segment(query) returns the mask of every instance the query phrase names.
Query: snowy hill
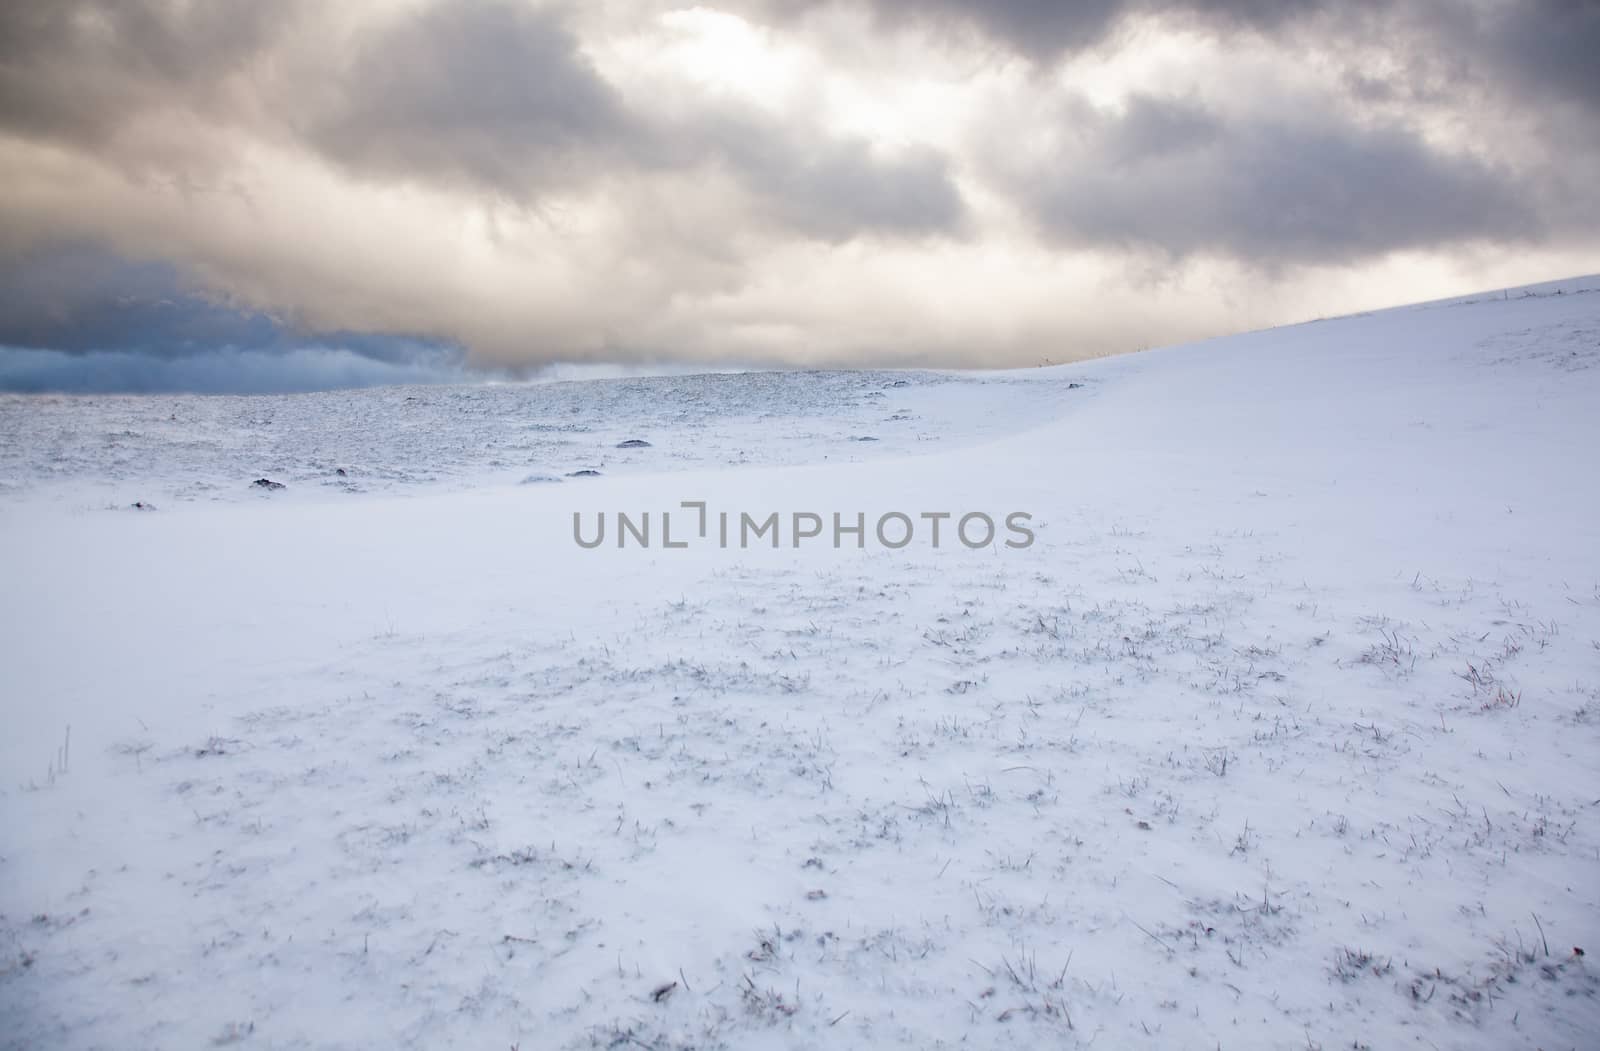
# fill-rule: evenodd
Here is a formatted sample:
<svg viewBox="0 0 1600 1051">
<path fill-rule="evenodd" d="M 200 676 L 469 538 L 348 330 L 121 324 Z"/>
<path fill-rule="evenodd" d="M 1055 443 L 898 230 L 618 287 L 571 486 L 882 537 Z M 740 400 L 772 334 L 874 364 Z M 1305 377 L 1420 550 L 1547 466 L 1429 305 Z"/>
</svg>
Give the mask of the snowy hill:
<svg viewBox="0 0 1600 1051">
<path fill-rule="evenodd" d="M 0 652 L 6 733 L 0 743 L 0 1045 L 8 1047 L 837 1047 L 1585 1047 L 1599 1023 L 1600 861 L 1600 280 L 1589 278 L 1023 373 L 768 373 L 272 397 L 0 398 Z M 964 515 L 994 522 L 992 542 L 963 543 Z M 652 532 L 619 537 L 618 511 Z"/>
</svg>

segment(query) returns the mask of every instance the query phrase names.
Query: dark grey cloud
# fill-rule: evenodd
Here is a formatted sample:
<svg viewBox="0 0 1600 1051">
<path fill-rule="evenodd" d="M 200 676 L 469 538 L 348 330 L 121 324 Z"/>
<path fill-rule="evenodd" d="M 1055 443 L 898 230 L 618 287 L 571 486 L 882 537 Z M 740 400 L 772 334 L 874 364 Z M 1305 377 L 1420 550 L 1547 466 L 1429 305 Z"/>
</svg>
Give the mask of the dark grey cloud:
<svg viewBox="0 0 1600 1051">
<path fill-rule="evenodd" d="M 492 1 L 485 4 L 449 3 L 405 14 L 358 43 L 351 63 L 333 74 L 327 101 L 305 121 L 304 133 L 321 153 L 363 173 L 404 179 L 461 180 L 520 200 L 548 186 L 596 176 L 615 166 L 629 166 L 650 149 L 651 130 L 631 117 L 619 96 L 580 53 L 578 41 L 555 11 Z"/>
<path fill-rule="evenodd" d="M 1120 22 L 1129 5 L 1123 0 L 1086 0 L 1080 3 L 1053 2 L 1049 0 L 1001 0 L 991 3 L 962 0 L 873 0 L 873 7 L 882 24 L 918 23 L 946 30 L 968 28 L 976 30 L 1019 53 L 1038 59 L 1052 58 L 1064 52 L 1077 51 L 1098 43 Z"/>
<path fill-rule="evenodd" d="M 974 38 L 1044 65 L 1112 42 L 1133 17 L 1150 17 L 1222 37 L 1255 33 L 1279 43 L 1337 56 L 1353 43 L 1388 43 L 1425 61 L 1403 64 L 1398 76 L 1414 77 L 1418 65 L 1450 68 L 1456 81 L 1481 81 L 1492 91 L 1530 99 L 1561 99 L 1600 109 L 1600 4 L 1592 0 L 1492 0 L 1486 4 L 1444 0 L 1081 0 L 744 0 L 745 8 L 782 23 L 821 8 L 858 7 L 872 12 L 879 28 L 888 31 L 911 27 L 930 31 L 969 47 Z M 1377 79 L 1357 72 L 1351 83 L 1371 92 Z"/>
<path fill-rule="evenodd" d="M 405 334 L 313 330 L 209 294 L 183 281 L 174 266 L 160 261 L 129 261 L 91 243 L 59 243 L 0 258 L 0 390 L 121 390 L 276 391 L 462 378 L 462 349 L 444 342 Z"/>
<path fill-rule="evenodd" d="M 1587 108 L 1593 118 L 1600 107 L 1600 4 L 1592 0 L 1525 0 L 1494 5 L 1464 16 L 1459 9 L 1450 12 L 1460 28 L 1452 41 L 1483 60 L 1491 84 L 1503 81 L 1532 99 L 1569 101 Z"/>
<path fill-rule="evenodd" d="M 0 129 L 26 136 L 90 146 L 102 145 L 136 114 L 168 108 L 214 112 L 226 105 L 225 83 L 248 70 L 254 61 L 280 42 L 306 4 L 303 0 L 212 0 L 202 3 L 174 3 L 157 0 L 21 0 L 0 4 Z"/>
<path fill-rule="evenodd" d="M 926 148 L 903 150 L 892 156 L 879 156 L 867 140 L 793 131 L 780 134 L 753 112 L 723 107 L 703 110 L 663 127 L 660 150 L 683 168 L 707 163 L 723 168 L 757 197 L 760 209 L 774 224 L 825 240 L 842 242 L 863 231 L 911 236 L 960 233 L 967 209 L 955 182 L 951 162 L 940 153 Z"/>
<path fill-rule="evenodd" d="M 879 27 L 890 30 L 912 26 L 966 44 L 975 36 L 1034 61 L 1046 63 L 1105 44 L 1134 16 L 1157 16 L 1195 28 L 1223 33 L 1258 32 L 1273 34 L 1302 30 L 1334 21 L 1345 23 L 1389 6 L 1390 0 L 1073 0 L 799 0 L 754 0 L 754 8 L 773 18 L 787 21 L 819 8 L 855 6 L 869 9 Z"/>
<path fill-rule="evenodd" d="M 100 247 L 80 242 L 54 244 L 0 258 L 0 345 L 67 351 L 122 350 L 171 356 L 225 345 L 253 349 L 277 346 L 284 337 L 285 325 L 262 312 L 239 309 L 201 295 L 181 282 L 175 269 L 168 262 L 124 260 Z"/>
<path fill-rule="evenodd" d="M 1208 252 L 1263 265 L 1346 262 L 1408 248 L 1433 247 L 1478 239 L 1519 240 L 1538 236 L 1540 221 L 1511 178 L 1471 157 L 1438 152 L 1409 129 L 1328 121 L 1298 122 L 1260 118 L 1227 119 L 1192 101 L 1135 97 L 1123 112 L 1108 115 L 1081 104 L 1062 117 L 1065 132 L 1059 149 L 1040 163 L 1011 175 L 1016 199 L 1050 236 L 1061 242 L 1158 251 L 1174 256 Z"/>
<path fill-rule="evenodd" d="M 891 160 L 878 160 L 867 143 L 857 140 L 825 141 L 802 153 L 780 139 L 776 149 L 750 152 L 735 148 L 729 154 L 749 180 L 761 189 L 781 224 L 834 241 L 847 241 L 859 230 L 909 235 L 958 233 L 967 211 L 945 156 L 923 147 Z"/>
</svg>

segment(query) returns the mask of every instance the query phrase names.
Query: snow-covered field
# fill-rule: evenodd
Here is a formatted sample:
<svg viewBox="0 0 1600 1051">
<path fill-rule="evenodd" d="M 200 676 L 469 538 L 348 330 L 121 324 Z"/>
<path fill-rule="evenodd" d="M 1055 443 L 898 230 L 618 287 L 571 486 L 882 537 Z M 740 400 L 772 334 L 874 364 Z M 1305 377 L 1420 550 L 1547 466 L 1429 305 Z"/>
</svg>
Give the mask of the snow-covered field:
<svg viewBox="0 0 1600 1051">
<path fill-rule="evenodd" d="M 1594 1047 L 1599 1020 L 1600 857 L 1600 279 L 1473 301 L 1426 305 L 1023 374 L 773 373 L 266 397 L 7 398 L 0 401 L 0 1043 L 7 1047 L 1195 1047 Z M 601 513 L 653 518 L 651 545 L 579 547 Z M 738 546 L 738 516 L 775 513 L 782 543 Z M 993 544 L 968 549 L 953 528 L 973 511 L 1001 523 Z M 871 534 L 892 511 L 912 519 L 913 541 L 891 550 Z M 832 545 L 833 514 L 868 524 L 864 547 Z M 1006 547 L 1009 513 L 1029 513 L 1034 544 Z M 824 535 L 792 546 L 794 514 L 817 514 Z M 735 521 L 731 547 L 715 543 L 719 511 Z M 662 546 L 662 512 L 689 547 Z M 923 512 L 948 512 L 938 548 Z"/>
</svg>

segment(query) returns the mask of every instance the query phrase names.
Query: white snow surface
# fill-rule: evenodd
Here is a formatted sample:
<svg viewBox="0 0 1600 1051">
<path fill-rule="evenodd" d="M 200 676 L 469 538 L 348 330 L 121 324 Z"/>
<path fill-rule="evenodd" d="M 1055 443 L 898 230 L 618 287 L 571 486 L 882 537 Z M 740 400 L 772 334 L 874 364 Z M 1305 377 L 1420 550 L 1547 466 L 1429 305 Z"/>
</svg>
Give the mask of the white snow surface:
<svg viewBox="0 0 1600 1051">
<path fill-rule="evenodd" d="M 0 404 L 0 1047 L 625 1047 L 1594 1048 L 1599 1002 L 1600 874 L 1600 280 L 1592 280 L 1307 324 L 1090 363 L 1013 373 L 767 373 L 261 397 L 9 397 Z M 878 545 L 871 524 L 891 512 L 1031 513 L 1033 546 L 930 544 L 924 519 L 903 550 Z M 720 548 L 689 529 L 696 499 L 716 512 L 780 513 L 781 547 Z M 867 547 L 789 541 L 793 512 L 868 516 Z M 599 512 L 653 513 L 652 547 L 577 546 Z M 663 511 L 689 548 L 660 546 Z"/>
</svg>

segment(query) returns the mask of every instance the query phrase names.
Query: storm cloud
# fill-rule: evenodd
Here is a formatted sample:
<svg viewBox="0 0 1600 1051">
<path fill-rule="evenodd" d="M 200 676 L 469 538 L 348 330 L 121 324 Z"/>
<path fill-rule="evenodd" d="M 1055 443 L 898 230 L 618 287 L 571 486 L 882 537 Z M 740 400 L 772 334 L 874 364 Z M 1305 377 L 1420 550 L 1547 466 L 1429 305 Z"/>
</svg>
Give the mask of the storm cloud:
<svg viewBox="0 0 1600 1051">
<path fill-rule="evenodd" d="M 867 6 L 881 31 L 928 29 L 954 46 L 970 45 L 973 34 L 1024 58 L 1043 63 L 1099 47 L 1138 19 L 1164 19 L 1176 27 L 1225 34 L 1248 32 L 1279 34 L 1326 28 L 1331 21 L 1345 26 L 1388 7 L 1391 0 L 1085 0 L 1066 4 L 1055 0 L 868 0 Z M 764 12 L 776 17 L 804 16 L 824 8 L 849 6 L 842 0 L 773 1 L 762 5 Z"/>
<path fill-rule="evenodd" d="M 1150 249 L 1176 256 L 1205 251 L 1271 266 L 1284 263 L 1353 261 L 1392 251 L 1478 240 L 1512 243 L 1537 241 L 1542 231 L 1541 215 L 1517 193 L 1515 181 L 1476 158 L 1435 150 L 1401 128 L 1261 119 L 1231 120 L 1192 102 L 1135 96 L 1116 114 L 1079 106 L 1061 118 L 1069 128 L 1057 150 L 1015 178 L 1014 196 L 1050 237 L 1069 243 Z"/>
<path fill-rule="evenodd" d="M 129 262 L 92 243 L 55 244 L 22 258 L 0 259 L 0 390 L 104 392 L 122 390 L 135 391 L 278 392 L 399 383 L 458 382 L 466 378 L 461 348 L 425 339 L 382 333 L 317 331 L 187 286 L 173 266 L 163 262 Z"/>
<path fill-rule="evenodd" d="M 574 36 L 554 12 L 496 3 L 487 5 L 450 4 L 422 10 L 416 16 L 390 20 L 354 44 L 354 57 L 330 78 L 327 102 L 313 106 L 305 127 L 308 143 L 324 155 L 374 178 L 460 179 L 473 187 L 524 197 L 546 186 L 591 177 L 616 164 L 636 163 L 640 154 L 651 152 L 649 129 L 633 120 L 617 93 L 583 57 Z"/>
<path fill-rule="evenodd" d="M 306 353 L 368 361 L 349 376 L 456 376 L 461 366 L 530 367 L 553 361 L 994 365 L 1056 360 L 1303 316 L 1558 275 L 1594 257 L 1600 221 L 1588 187 L 1600 178 L 1600 8 L 1574 0 L 1487 3 L 1294 0 L 1096 0 L 1085 4 L 960 0 L 738 0 L 686 8 L 661 0 L 602 5 L 444 0 L 317 5 L 295 0 L 64 0 L 0 7 L 0 344 L 32 354 L 0 372 L 0 385 L 92 365 L 102 377 L 138 375 L 126 358 L 166 361 L 152 382 L 208 384 L 230 368 L 266 387 Z M 239 363 L 256 354 L 277 357 L 267 372 Z M 1269 315 L 1229 306 L 1272 301 Z"/>
<path fill-rule="evenodd" d="M 299 0 L 251 3 L 246 0 L 219 0 L 215 3 L 166 3 L 155 0 L 66 0 L 60 3 L 16 3 L 0 8 L 0 127 L 15 137 L 64 145 L 104 156 L 124 154 L 135 122 L 157 116 L 212 120 L 224 119 L 246 103 L 251 73 L 275 52 L 302 6 Z"/>
</svg>

